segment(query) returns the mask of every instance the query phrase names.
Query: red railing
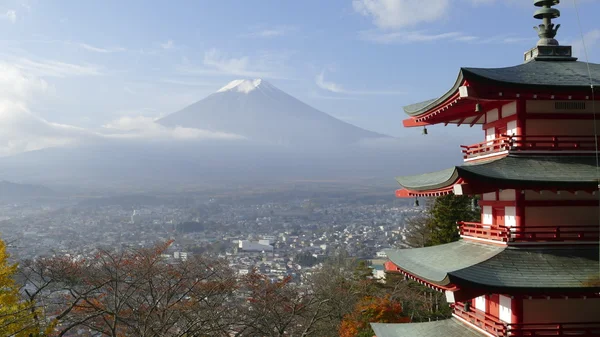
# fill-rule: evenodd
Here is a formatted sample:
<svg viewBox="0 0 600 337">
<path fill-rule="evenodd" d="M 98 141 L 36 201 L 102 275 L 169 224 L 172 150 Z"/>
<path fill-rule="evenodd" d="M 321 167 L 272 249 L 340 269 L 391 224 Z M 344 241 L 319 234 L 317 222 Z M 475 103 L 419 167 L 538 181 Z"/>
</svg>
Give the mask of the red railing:
<svg viewBox="0 0 600 337">
<path fill-rule="evenodd" d="M 592 241 L 590 242 L 598 241 L 600 237 L 599 227 L 596 225 L 586 225 L 580 226 L 573 225 L 569 226 L 555 226 L 551 227 L 547 226 L 527 226 L 520 228 L 507 228 L 510 232 L 510 242 L 526 242 L 555 241 L 561 242 L 564 241 Z"/>
<path fill-rule="evenodd" d="M 457 302 L 453 304 L 454 314 L 460 317 L 470 323 L 484 330 L 497 336 L 506 336 L 507 331 L 507 327 L 505 323 L 501 322 L 498 318 L 472 308 L 468 310 L 465 309 L 464 303 Z"/>
<path fill-rule="evenodd" d="M 600 322 L 590 322 L 588 323 L 585 322 L 581 323 L 538 323 L 534 324 L 530 323 L 516 324 L 507 324 L 506 336 L 514 336 L 518 337 L 533 336 L 570 336 L 587 337 L 600 336 Z"/>
<path fill-rule="evenodd" d="M 477 238 L 505 242 L 594 242 L 600 240 L 600 228 L 596 225 L 539 226 L 511 227 L 493 225 L 487 225 L 479 223 L 469 222 L 457 222 L 460 235 Z"/>
<path fill-rule="evenodd" d="M 506 135 L 504 134 L 497 138 L 472 145 L 461 145 L 463 155 L 464 159 L 469 159 L 489 154 L 498 153 L 504 151 L 563 151 L 592 152 L 596 151 L 596 140 L 600 141 L 600 136 L 562 136 L 550 135 L 528 136 Z"/>
<path fill-rule="evenodd" d="M 464 159 L 472 158 L 488 154 L 509 150 L 509 139 L 511 138 L 504 135 L 503 136 L 492 140 L 488 140 L 483 142 L 472 145 L 461 145 L 463 155 Z"/>
<path fill-rule="evenodd" d="M 590 136 L 559 136 L 542 135 L 538 136 L 510 136 L 508 142 L 509 142 L 510 150 L 519 151 L 529 151 L 533 150 L 540 151 L 569 150 L 585 152 L 588 151 L 596 151 L 596 141 L 600 139 L 600 137 Z"/>
<path fill-rule="evenodd" d="M 479 223 L 469 222 L 458 222 L 460 235 L 473 237 L 482 239 L 486 239 L 498 241 L 507 242 L 509 238 L 509 228 L 505 227 L 505 226 L 487 225 Z"/>
<path fill-rule="evenodd" d="M 600 322 L 553 323 L 530 323 L 510 324 L 503 322 L 497 317 L 488 314 L 473 308 L 466 310 L 464 303 L 457 302 L 453 304 L 454 314 L 477 327 L 490 333 L 496 336 L 503 337 L 556 336 L 566 336 L 595 337 L 600 336 Z"/>
</svg>

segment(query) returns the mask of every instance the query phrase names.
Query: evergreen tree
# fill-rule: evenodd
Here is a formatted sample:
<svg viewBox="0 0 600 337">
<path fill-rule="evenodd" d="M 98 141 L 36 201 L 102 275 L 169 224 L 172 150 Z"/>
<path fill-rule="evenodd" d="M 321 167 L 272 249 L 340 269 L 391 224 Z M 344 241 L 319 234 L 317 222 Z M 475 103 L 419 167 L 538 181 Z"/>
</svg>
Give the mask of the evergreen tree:
<svg viewBox="0 0 600 337">
<path fill-rule="evenodd" d="M 448 243 L 456 241 L 460 238 L 457 226 L 457 221 L 478 221 L 480 217 L 480 212 L 472 207 L 474 199 L 468 196 L 459 196 L 452 194 L 436 197 L 430 204 L 428 211 L 429 219 L 428 224 L 431 228 L 430 237 L 426 245 L 431 246 Z"/>
</svg>

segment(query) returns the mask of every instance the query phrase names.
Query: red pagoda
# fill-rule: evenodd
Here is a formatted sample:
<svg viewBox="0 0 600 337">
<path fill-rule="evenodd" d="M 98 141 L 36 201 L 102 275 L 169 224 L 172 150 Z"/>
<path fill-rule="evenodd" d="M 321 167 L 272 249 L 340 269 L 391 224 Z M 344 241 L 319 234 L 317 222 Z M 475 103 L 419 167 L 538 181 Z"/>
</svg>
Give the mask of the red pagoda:
<svg viewBox="0 0 600 337">
<path fill-rule="evenodd" d="M 444 293 L 453 310 L 452 319 L 432 322 L 403 324 L 371 324 L 377 337 L 424 336 L 600 336 L 599 189 L 598 147 L 600 127 L 600 102 L 595 103 L 594 88 L 600 86 L 600 65 L 577 61 L 570 46 L 562 46 L 554 39 L 558 29 L 551 21 L 561 15 L 554 7 L 560 0 L 533 0 L 537 10 L 534 17 L 544 21 L 536 28 L 540 39 L 536 47 L 525 53 L 523 64 L 511 67 L 490 69 L 462 68 L 453 87 L 439 98 L 405 107 L 409 118 L 404 121 L 404 127 L 424 127 L 436 124 L 481 125 L 485 134 L 484 141 L 476 145 L 461 146 L 465 164 L 442 171 L 396 178 L 403 188 L 396 192 L 397 198 L 438 196 L 448 194 L 479 196 L 482 219 L 478 223 L 462 222 L 457 225 L 462 240 L 439 246 L 389 251 L 386 272 L 399 274 Z"/>
</svg>

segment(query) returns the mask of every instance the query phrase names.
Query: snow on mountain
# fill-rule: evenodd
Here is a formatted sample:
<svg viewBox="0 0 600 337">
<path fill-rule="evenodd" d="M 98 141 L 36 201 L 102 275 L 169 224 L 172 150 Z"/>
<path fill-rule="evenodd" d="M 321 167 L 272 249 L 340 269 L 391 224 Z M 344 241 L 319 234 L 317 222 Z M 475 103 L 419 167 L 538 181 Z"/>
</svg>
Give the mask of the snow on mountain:
<svg viewBox="0 0 600 337">
<path fill-rule="evenodd" d="M 353 144 L 365 139 L 383 138 L 387 136 L 368 131 L 337 119 L 306 104 L 282 91 L 266 81 L 261 79 L 252 80 L 237 80 L 231 82 L 211 95 L 179 111 L 169 115 L 157 121 L 161 125 L 172 127 L 196 128 L 216 132 L 225 132 L 243 136 L 250 140 L 272 144 L 313 147 L 327 147 Z"/>
<path fill-rule="evenodd" d="M 258 88 L 262 83 L 262 79 L 257 79 L 253 80 L 235 80 L 229 83 L 225 86 L 218 90 L 217 92 L 234 91 L 241 92 L 246 94 Z M 263 86 L 264 87 L 268 85 L 266 82 Z"/>
</svg>

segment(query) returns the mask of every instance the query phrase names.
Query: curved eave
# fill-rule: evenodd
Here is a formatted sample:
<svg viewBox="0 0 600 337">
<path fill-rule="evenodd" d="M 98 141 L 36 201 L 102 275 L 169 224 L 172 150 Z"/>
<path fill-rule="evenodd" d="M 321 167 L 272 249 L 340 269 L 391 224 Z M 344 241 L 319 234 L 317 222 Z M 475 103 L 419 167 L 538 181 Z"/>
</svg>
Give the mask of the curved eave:
<svg viewBox="0 0 600 337">
<path fill-rule="evenodd" d="M 500 253 L 485 261 L 462 269 L 449 272 L 449 278 L 452 282 L 464 287 L 475 287 L 488 289 L 492 291 L 504 291 L 509 289 L 515 291 L 544 293 L 569 291 L 580 292 L 600 292 L 598 268 L 598 247 L 573 247 L 547 248 L 507 248 Z"/>
<path fill-rule="evenodd" d="M 584 156 L 580 157 L 570 156 L 527 156 L 509 155 L 500 159 L 478 164 L 460 166 L 456 168 L 459 177 L 474 183 L 489 185 L 494 185 L 500 188 L 542 189 L 547 188 L 569 190 L 593 190 L 598 188 L 598 175 L 594 156 Z"/>
<path fill-rule="evenodd" d="M 467 183 L 473 193 L 482 193 L 500 188 L 504 189 L 513 188 L 539 190 L 547 189 L 552 190 L 572 190 L 593 191 L 597 189 L 598 183 L 598 176 L 594 156 L 527 156 L 509 155 L 502 158 L 468 164 L 436 172 L 410 176 L 396 177 L 397 182 L 405 189 L 396 191 L 396 197 L 435 196 L 451 193 L 455 185 Z"/>
<path fill-rule="evenodd" d="M 486 87 L 530 89 L 543 92 L 549 90 L 571 92 L 590 89 L 590 77 L 588 73 L 588 66 L 585 62 L 571 61 L 532 61 L 527 63 L 511 67 L 497 68 L 461 68 L 458 76 L 453 86 L 444 94 L 438 98 L 429 100 L 404 107 L 404 112 L 411 117 L 403 122 L 404 126 L 411 127 L 439 123 L 442 118 L 442 122 L 447 122 L 458 114 L 460 108 L 454 107 L 448 111 L 451 106 L 465 100 L 461 92 L 461 86 Z M 592 80 L 595 86 L 600 85 L 600 64 L 589 63 L 592 74 Z M 442 117 L 433 118 L 437 115 L 444 116 Z"/>
<path fill-rule="evenodd" d="M 391 323 L 371 323 L 371 327 L 372 327 L 376 337 L 401 337 L 405 336 L 418 337 L 442 336 L 447 337 L 478 337 L 482 336 L 481 333 L 470 328 L 455 319 L 449 319 L 432 322 L 416 323 L 389 324 Z"/>
<path fill-rule="evenodd" d="M 590 70 L 593 83 L 596 86 L 600 85 L 600 64 L 582 62 L 574 60 L 562 61 L 551 61 L 538 60 L 510 67 L 498 68 L 461 68 L 464 77 L 469 79 L 470 82 L 484 82 L 492 85 L 510 88 L 512 87 L 519 88 L 543 89 L 545 90 L 550 89 L 559 91 L 586 90 L 590 90 Z"/>
<path fill-rule="evenodd" d="M 433 172 L 417 175 L 396 177 L 396 181 L 405 189 L 412 192 L 422 192 L 433 191 L 452 187 L 459 179 L 458 171 L 456 167 L 452 167 L 441 171 Z"/>
<path fill-rule="evenodd" d="M 420 279 L 437 286 L 446 287 L 452 284 L 448 274 L 453 271 L 463 269 L 480 263 L 500 253 L 505 247 L 483 244 L 461 240 L 453 243 L 430 247 L 386 251 L 389 260 L 400 269 Z"/>
<path fill-rule="evenodd" d="M 460 87 L 464 81 L 463 70 L 462 67 L 455 83 L 451 89 L 443 95 L 441 97 L 410 105 L 403 108 L 406 114 L 412 117 L 420 116 L 434 109 L 449 99 L 449 98 L 458 93 Z"/>
</svg>

